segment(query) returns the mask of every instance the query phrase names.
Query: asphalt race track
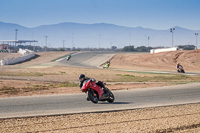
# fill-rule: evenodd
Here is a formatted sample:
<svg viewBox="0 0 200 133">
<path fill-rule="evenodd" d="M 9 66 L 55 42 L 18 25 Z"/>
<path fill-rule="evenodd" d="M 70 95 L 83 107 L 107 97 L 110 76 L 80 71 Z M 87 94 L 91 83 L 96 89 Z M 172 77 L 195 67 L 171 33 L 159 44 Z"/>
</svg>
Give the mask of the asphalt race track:
<svg viewBox="0 0 200 133">
<path fill-rule="evenodd" d="M 62 95 L 40 96 L 25 97 L 7 98 L 0 98 L 0 118 L 24 117 L 27 116 L 51 115 L 62 114 L 68 114 L 75 113 L 90 112 L 109 111 L 113 110 L 134 109 L 138 108 L 151 107 L 171 105 L 182 104 L 192 103 L 196 103 L 200 102 L 200 83 L 192 83 L 194 84 L 180 85 L 164 87 L 150 88 L 128 90 L 114 91 L 114 96 L 115 94 L 116 99 L 114 103 L 102 102 L 97 103 L 99 104 L 94 104 L 90 101 L 86 101 L 86 96 L 84 93 L 80 94 L 66 95 Z"/>
<path fill-rule="evenodd" d="M 76 53 L 72 55 L 71 59 L 67 61 L 66 59 L 61 60 L 56 63 L 56 64 L 64 66 L 71 66 L 84 67 L 88 67 L 97 68 L 101 65 L 105 63 L 107 61 L 111 59 L 115 54 L 114 52 L 82 52 L 80 53 Z"/>
</svg>

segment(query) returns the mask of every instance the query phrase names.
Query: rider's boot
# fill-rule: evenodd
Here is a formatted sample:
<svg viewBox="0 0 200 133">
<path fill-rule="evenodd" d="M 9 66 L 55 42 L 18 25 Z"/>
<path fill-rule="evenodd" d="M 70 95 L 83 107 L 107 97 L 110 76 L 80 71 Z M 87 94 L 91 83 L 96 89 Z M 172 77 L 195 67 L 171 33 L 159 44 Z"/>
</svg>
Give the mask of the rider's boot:
<svg viewBox="0 0 200 133">
<path fill-rule="evenodd" d="M 102 87 L 105 94 L 106 92 L 107 94 L 108 88 L 105 87 L 105 86 Z"/>
<path fill-rule="evenodd" d="M 107 91 L 108 89 L 104 86 L 103 88 L 102 86 L 104 93 L 102 96 L 104 97 L 108 97 L 109 96 Z"/>
</svg>

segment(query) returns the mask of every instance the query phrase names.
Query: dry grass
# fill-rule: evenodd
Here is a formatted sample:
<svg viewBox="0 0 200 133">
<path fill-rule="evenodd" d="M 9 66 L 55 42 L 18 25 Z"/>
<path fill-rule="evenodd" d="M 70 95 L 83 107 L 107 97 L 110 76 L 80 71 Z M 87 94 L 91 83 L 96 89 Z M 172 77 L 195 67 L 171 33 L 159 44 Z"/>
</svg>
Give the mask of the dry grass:
<svg viewBox="0 0 200 133">
<path fill-rule="evenodd" d="M 1 89 L 0 93 L 0 97 L 11 96 L 34 95 L 57 94 L 76 93 L 80 93 L 80 90 L 78 86 L 78 76 L 82 73 L 91 78 L 96 78 L 94 79 L 104 81 L 109 82 L 108 87 L 112 90 L 117 90 L 130 89 L 139 88 L 154 87 L 171 85 L 176 84 L 182 84 L 194 82 L 200 82 L 199 76 L 188 76 L 180 74 L 158 74 L 130 72 L 116 71 L 109 69 L 108 70 L 100 69 L 83 68 L 71 67 L 54 66 L 46 68 L 39 68 L 35 69 L 31 68 L 25 68 L 21 69 L 17 68 L 9 69 L 0 69 L 0 89 Z M 123 84 L 127 82 L 129 84 Z"/>
</svg>

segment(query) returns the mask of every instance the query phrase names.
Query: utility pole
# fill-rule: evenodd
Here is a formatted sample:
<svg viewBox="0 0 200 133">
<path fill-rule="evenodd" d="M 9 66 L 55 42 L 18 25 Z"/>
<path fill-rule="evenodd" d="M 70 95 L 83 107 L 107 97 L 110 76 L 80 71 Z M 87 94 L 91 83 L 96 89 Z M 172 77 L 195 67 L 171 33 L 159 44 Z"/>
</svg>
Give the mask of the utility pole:
<svg viewBox="0 0 200 133">
<path fill-rule="evenodd" d="M 72 50 L 74 47 L 74 33 L 72 33 Z"/>
<path fill-rule="evenodd" d="M 101 34 L 99 34 L 99 48 L 100 50 L 101 40 Z"/>
<path fill-rule="evenodd" d="M 131 35 L 133 34 L 129 33 L 129 45 L 131 45 Z"/>
<path fill-rule="evenodd" d="M 174 45 L 174 39 L 173 35 L 175 28 L 170 28 L 170 32 L 172 33 L 172 48 Z"/>
<path fill-rule="evenodd" d="M 45 53 L 47 50 L 47 37 L 49 36 L 44 36 L 45 38 Z"/>
<path fill-rule="evenodd" d="M 195 33 L 196 39 L 196 47 L 198 50 L 197 46 L 197 43 L 198 33 Z"/>
<path fill-rule="evenodd" d="M 148 35 L 148 46 L 149 48 L 149 43 L 150 37 Z"/>
<path fill-rule="evenodd" d="M 16 48 L 17 39 L 17 35 L 18 29 L 15 29 L 15 46 Z"/>
<path fill-rule="evenodd" d="M 65 47 L 65 40 L 63 40 L 63 50 Z"/>
</svg>

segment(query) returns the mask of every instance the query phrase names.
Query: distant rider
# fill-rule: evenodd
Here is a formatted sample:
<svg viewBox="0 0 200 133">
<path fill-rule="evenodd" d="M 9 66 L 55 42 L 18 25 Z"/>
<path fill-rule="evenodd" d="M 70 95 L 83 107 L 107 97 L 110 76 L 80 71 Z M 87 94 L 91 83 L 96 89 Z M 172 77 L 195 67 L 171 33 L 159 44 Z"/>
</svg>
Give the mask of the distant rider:
<svg viewBox="0 0 200 133">
<path fill-rule="evenodd" d="M 71 58 L 71 54 L 67 56 L 67 60 L 70 60 Z"/>
<path fill-rule="evenodd" d="M 102 67 L 108 69 L 110 65 L 110 61 L 107 61 L 106 65 L 103 66 L 105 67 Z"/>
<path fill-rule="evenodd" d="M 176 65 L 177 72 L 180 72 L 180 68 L 183 68 L 182 65 L 181 66 L 178 62 Z"/>
</svg>

